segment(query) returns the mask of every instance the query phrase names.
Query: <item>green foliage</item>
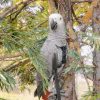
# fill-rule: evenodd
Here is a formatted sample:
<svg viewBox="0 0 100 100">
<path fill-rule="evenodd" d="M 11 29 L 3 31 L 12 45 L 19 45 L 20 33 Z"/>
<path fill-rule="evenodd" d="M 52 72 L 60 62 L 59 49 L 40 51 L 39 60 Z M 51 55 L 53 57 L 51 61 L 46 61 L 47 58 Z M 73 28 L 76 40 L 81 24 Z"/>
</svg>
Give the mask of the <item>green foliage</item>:
<svg viewBox="0 0 100 100">
<path fill-rule="evenodd" d="M 40 54 L 40 48 L 41 48 L 43 43 L 46 38 L 48 32 L 47 23 L 48 13 L 47 9 L 44 9 L 41 14 L 39 11 L 36 15 L 35 15 L 29 12 L 24 9 L 23 10 L 17 17 L 17 18 L 12 21 L 12 20 L 10 19 L 14 17 L 16 13 L 9 16 L 4 19 L 0 22 L 0 28 L 1 26 L 0 32 L 4 33 L 3 34 L 0 39 L 1 40 L 3 45 L 2 45 L 5 49 L 7 54 L 8 53 L 14 53 L 19 52 L 23 53 L 21 60 L 22 59 L 29 59 L 28 63 L 18 64 L 18 67 L 14 68 L 16 69 L 12 72 L 17 73 L 18 76 L 19 74 L 22 84 L 21 82 L 22 87 L 27 84 L 33 84 L 34 80 L 34 76 L 36 72 L 36 71 L 40 73 L 44 81 L 43 80 L 44 87 L 44 89 L 46 85 L 47 87 L 48 82 L 46 78 L 46 76 L 44 72 L 45 70 L 43 59 Z M 15 61 L 8 67 L 12 66 L 18 62 L 20 63 L 20 61 L 18 60 Z M 42 3 L 46 5 L 46 6 L 41 5 L 45 8 L 48 7 L 47 2 L 47 1 Z M 34 3 L 30 5 L 33 6 L 34 6 L 35 3 Z"/>
<path fill-rule="evenodd" d="M 100 94 L 93 94 L 93 92 L 92 91 L 88 91 L 88 93 L 87 91 L 85 95 L 84 95 L 82 100 L 95 100 L 100 99 Z"/>
<path fill-rule="evenodd" d="M 11 0 L 0 0 L 0 4 L 6 3 Z"/>
<path fill-rule="evenodd" d="M 8 100 L 6 99 L 0 98 L 0 100 Z"/>
<path fill-rule="evenodd" d="M 67 67 L 65 70 L 65 73 L 72 72 L 70 71 L 74 72 L 78 71 L 83 68 L 80 66 L 80 57 L 78 53 L 74 50 L 69 50 L 68 53 L 68 57 L 73 59 L 73 60 L 70 64 L 69 66 L 71 67 Z"/>
<path fill-rule="evenodd" d="M 95 33 L 91 30 L 89 30 L 85 33 L 87 34 L 82 33 L 82 37 L 83 37 L 85 43 L 91 45 L 93 45 L 94 46 L 96 50 L 100 50 L 100 41 L 99 43 L 100 39 L 100 35 L 96 33 Z M 91 35 L 88 35 L 89 34 Z"/>
<path fill-rule="evenodd" d="M 65 73 L 72 72 L 80 73 L 85 72 L 84 74 L 88 76 L 89 74 L 93 74 L 93 66 L 91 65 L 84 65 L 81 60 L 81 56 L 74 50 L 69 50 L 68 53 L 68 57 L 71 59 L 73 59 L 71 63 L 69 63 L 69 68 L 68 66 L 65 70 Z"/>
<path fill-rule="evenodd" d="M 93 36 L 88 38 L 91 39 L 92 39 L 94 43 L 95 48 L 97 51 L 100 50 L 100 41 L 99 43 L 100 39 L 100 35 L 96 34 L 93 34 Z"/>
<path fill-rule="evenodd" d="M 9 89 L 13 89 L 13 88 L 15 84 L 15 80 L 14 80 L 12 76 L 11 78 L 11 75 L 3 71 L 0 71 L 0 89 L 2 90 L 6 89 L 4 90 L 9 91 Z"/>
</svg>

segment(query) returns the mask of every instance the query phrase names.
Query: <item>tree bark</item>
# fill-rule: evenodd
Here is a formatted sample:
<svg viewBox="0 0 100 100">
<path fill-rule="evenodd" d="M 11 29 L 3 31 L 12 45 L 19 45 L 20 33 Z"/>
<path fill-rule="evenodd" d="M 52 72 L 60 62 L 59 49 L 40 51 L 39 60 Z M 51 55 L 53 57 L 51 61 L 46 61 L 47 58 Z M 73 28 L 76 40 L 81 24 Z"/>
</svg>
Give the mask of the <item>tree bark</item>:
<svg viewBox="0 0 100 100">
<path fill-rule="evenodd" d="M 59 10 L 60 12 L 63 16 L 65 21 L 69 36 L 73 39 L 75 39 L 76 36 L 75 35 L 74 30 L 73 32 L 72 21 L 72 11 L 71 6 L 72 6 L 71 2 L 72 4 L 71 0 L 59 0 Z M 75 88 L 75 73 L 74 72 L 70 72 L 63 77 L 65 77 L 65 81 L 63 87 L 63 89 L 67 92 L 65 92 L 67 96 L 65 100 L 77 100 L 77 98 Z M 71 42 L 69 42 L 69 48 L 71 49 L 75 49 L 74 46 L 75 45 Z M 71 63 L 71 60 L 69 60 L 68 63 Z M 68 67 L 70 67 L 69 65 Z"/>
<path fill-rule="evenodd" d="M 49 14 L 56 12 L 56 10 L 55 1 L 53 0 L 48 0 L 49 8 L 48 10 Z"/>
<path fill-rule="evenodd" d="M 94 77 L 93 81 L 94 93 L 99 94 L 100 96 L 100 51 L 95 49 L 93 53 L 93 64 L 95 65 L 94 70 L 94 74 L 93 77 L 94 75 L 93 79 Z M 98 35 L 100 38 L 100 0 L 95 0 L 95 4 L 93 8 L 93 20 L 92 18 L 93 22 L 93 30 L 94 32 L 93 33 Z M 100 98 L 98 99 L 96 100 L 100 100 Z M 98 42 L 100 42 L 99 39 Z"/>
</svg>

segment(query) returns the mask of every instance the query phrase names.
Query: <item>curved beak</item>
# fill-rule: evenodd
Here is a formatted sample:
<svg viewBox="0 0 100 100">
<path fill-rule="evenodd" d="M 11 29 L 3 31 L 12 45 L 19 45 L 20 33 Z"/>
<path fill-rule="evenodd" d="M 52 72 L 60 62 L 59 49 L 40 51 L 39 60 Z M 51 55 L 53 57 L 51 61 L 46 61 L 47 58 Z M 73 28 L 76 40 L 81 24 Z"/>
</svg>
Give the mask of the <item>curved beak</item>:
<svg viewBox="0 0 100 100">
<path fill-rule="evenodd" d="M 53 20 L 51 22 L 51 28 L 52 30 L 56 30 L 57 28 L 57 22 Z"/>
</svg>

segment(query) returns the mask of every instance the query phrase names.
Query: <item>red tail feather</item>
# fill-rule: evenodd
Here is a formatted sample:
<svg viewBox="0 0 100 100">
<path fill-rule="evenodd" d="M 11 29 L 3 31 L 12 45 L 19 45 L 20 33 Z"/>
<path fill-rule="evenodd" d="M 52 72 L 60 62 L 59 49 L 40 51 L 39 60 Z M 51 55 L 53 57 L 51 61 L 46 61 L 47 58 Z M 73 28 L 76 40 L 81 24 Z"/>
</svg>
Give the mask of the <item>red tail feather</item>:
<svg viewBox="0 0 100 100">
<path fill-rule="evenodd" d="M 48 95 L 49 97 L 50 93 L 51 92 L 47 91 L 46 92 L 42 97 L 43 100 L 48 100 Z"/>
</svg>

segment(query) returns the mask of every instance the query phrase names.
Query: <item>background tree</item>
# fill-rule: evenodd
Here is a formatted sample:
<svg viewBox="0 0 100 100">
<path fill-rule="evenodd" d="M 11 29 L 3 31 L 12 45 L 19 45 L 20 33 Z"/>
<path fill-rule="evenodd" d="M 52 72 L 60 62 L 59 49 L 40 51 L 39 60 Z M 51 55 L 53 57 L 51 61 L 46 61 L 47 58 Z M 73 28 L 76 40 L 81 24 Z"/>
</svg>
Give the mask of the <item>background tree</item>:
<svg viewBox="0 0 100 100">
<path fill-rule="evenodd" d="M 87 28 L 92 26 L 91 20 L 93 20 L 93 25 L 94 23 L 95 28 L 93 27 L 95 31 L 95 33 L 99 33 L 100 22 L 98 21 L 96 20 L 99 20 L 99 4 L 97 0 L 93 1 L 93 2 L 92 4 L 92 0 L 75 1 L 73 0 L 72 1 L 70 0 L 64 1 L 66 0 L 52 0 L 51 4 L 52 6 L 51 10 L 52 9 L 52 13 L 54 10 L 53 11 L 54 6 L 55 3 L 55 9 L 56 7 L 58 10 L 63 16 L 67 25 L 67 30 L 69 34 L 69 40 L 72 40 L 67 42 L 69 42 L 69 46 L 70 50 L 75 50 L 75 52 L 77 52 L 80 56 L 80 44 L 78 40 L 80 38 L 76 37 L 80 34 L 79 33 L 77 34 L 73 29 L 75 25 L 76 22 L 78 27 L 80 25 L 81 27 L 80 32 L 84 32 L 85 36 L 87 34 L 86 32 Z M 100 78 L 96 78 L 100 75 L 98 74 L 100 70 L 99 71 L 99 63 L 96 62 L 99 62 L 99 55 L 96 51 L 94 58 L 95 65 L 98 66 L 97 69 L 95 66 L 94 69 L 95 69 L 93 74 L 92 72 L 93 77 L 92 80 L 94 84 L 94 91 L 96 92 L 98 91 L 97 95 L 98 94 L 100 93 L 99 90 L 99 81 L 96 81 Z M 70 88 L 66 90 L 71 90 L 70 93 L 67 93 L 70 91 L 66 91 L 67 94 L 71 94 L 69 95 L 70 96 L 66 99 L 70 98 L 70 100 L 75 99 L 76 99 L 75 92 L 73 92 L 71 91 L 75 90 L 75 86 L 71 84 L 74 84 L 75 83 L 75 79 L 74 74 L 73 72 L 72 77 L 70 76 L 67 77 L 71 79 L 69 81 L 67 78 L 65 84 L 66 86 L 63 88 L 68 88 L 66 87 Z M 76 64 L 79 64 L 80 63 L 81 67 L 82 68 L 83 68 L 84 64 L 81 63 L 83 63 L 83 59 L 79 56 L 80 58 L 80 62 L 78 63 Z M 88 77 L 85 72 L 85 69 L 82 69 L 83 71 L 83 73 L 86 79 Z M 80 11 L 83 9 L 82 6 L 84 7 L 84 4 L 86 8 L 89 7 L 88 10 L 84 8 L 84 11 Z M 95 48 L 99 47 L 98 41 L 94 40 L 94 37 L 93 40 L 97 43 L 96 45 L 97 47 Z M 85 15 L 83 15 L 78 18 L 79 14 L 83 14 L 81 13 L 85 13 Z M 70 59 L 69 62 L 69 66 L 71 61 L 72 63 L 73 61 L 73 59 Z M 91 99 L 97 98 L 99 97 L 92 96 Z M 75 8 L 82 8 L 79 11 Z M 67 86 L 66 84 L 69 83 L 71 83 Z M 93 11 L 94 13 L 92 17 L 92 15 Z M 91 34 L 93 33 L 94 35 L 94 32 L 91 32 Z M 70 95 L 72 95 L 74 96 L 71 97 Z M 83 42 L 81 39 L 81 43 Z M 83 43 L 86 44 L 88 43 Z M 98 22 L 98 24 L 96 23 Z M 97 10 L 94 10 L 95 9 Z M 75 62 L 75 59 L 74 60 Z M 92 70 L 92 67 L 91 68 Z M 74 95 L 73 94 L 74 93 Z"/>
<path fill-rule="evenodd" d="M 95 54 L 93 56 L 94 60 L 93 58 L 93 63 L 95 67 L 94 68 L 94 78 L 93 76 L 94 80 L 93 84 L 94 86 L 94 94 L 98 95 L 99 93 L 100 95 L 100 56 L 99 45 L 100 47 L 99 42 L 99 38 L 98 38 L 94 41 L 95 43 L 95 49 L 93 54 Z M 100 37 L 100 17 L 99 19 L 100 15 L 100 10 L 99 12 L 100 8 L 100 0 L 98 0 L 94 2 L 95 4 L 93 6 L 93 14 L 92 18 L 93 24 L 93 33 L 97 35 L 96 36 Z"/>
</svg>

